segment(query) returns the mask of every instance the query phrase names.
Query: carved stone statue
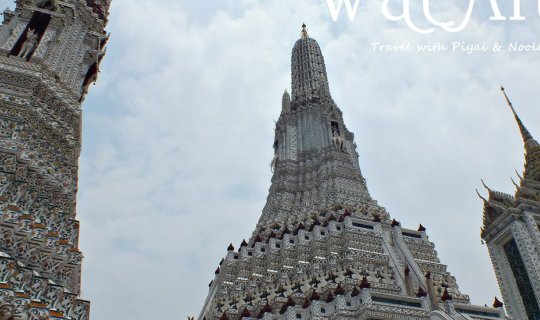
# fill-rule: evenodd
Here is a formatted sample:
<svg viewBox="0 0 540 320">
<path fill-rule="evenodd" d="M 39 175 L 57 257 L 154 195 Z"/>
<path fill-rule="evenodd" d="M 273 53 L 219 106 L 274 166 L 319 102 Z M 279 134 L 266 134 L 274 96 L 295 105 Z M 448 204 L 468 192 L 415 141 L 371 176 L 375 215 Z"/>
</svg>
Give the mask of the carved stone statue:
<svg viewBox="0 0 540 320">
<path fill-rule="evenodd" d="M 307 279 L 302 283 L 302 287 L 301 285 L 300 290 L 304 293 L 309 292 L 307 291 L 311 290 L 311 286 L 309 282 L 309 279 Z"/>
<path fill-rule="evenodd" d="M 379 278 L 377 276 L 377 272 L 374 268 L 374 267 L 370 265 L 366 270 L 365 272 L 367 275 L 367 280 L 371 283 L 377 283 L 379 282 Z"/>
<path fill-rule="evenodd" d="M 285 296 L 287 296 L 288 297 L 293 295 L 294 294 L 293 287 L 294 289 L 294 284 L 289 281 L 288 280 L 285 286 L 284 285 L 285 292 Z"/>
<path fill-rule="evenodd" d="M 394 284 L 394 282 L 392 278 L 392 273 L 389 272 L 386 268 L 382 267 L 381 266 L 380 273 L 382 283 L 392 285 L 390 284 Z"/>
<path fill-rule="evenodd" d="M 345 271 L 343 270 L 339 272 L 338 271 L 338 275 L 336 279 L 335 280 L 336 283 L 340 283 L 344 282 L 346 278 L 345 275 Z"/>
<path fill-rule="evenodd" d="M 333 131 L 333 142 L 336 148 L 339 152 L 343 152 L 344 143 L 344 139 L 343 138 L 337 131 Z"/>
<path fill-rule="evenodd" d="M 23 44 L 22 45 L 21 50 L 18 56 L 18 57 L 27 59 L 31 56 L 30 55 L 35 48 L 37 44 L 38 36 L 34 29 L 29 29 L 26 34 L 26 38 Z"/>
</svg>

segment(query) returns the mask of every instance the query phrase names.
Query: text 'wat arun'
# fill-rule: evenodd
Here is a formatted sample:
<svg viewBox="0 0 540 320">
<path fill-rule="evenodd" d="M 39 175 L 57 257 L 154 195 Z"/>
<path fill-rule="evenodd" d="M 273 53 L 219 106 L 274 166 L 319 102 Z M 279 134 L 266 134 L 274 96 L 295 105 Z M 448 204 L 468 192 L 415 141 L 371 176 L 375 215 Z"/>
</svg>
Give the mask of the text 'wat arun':
<svg viewBox="0 0 540 320">
<path fill-rule="evenodd" d="M 90 85 L 95 81 L 108 37 L 104 30 L 111 0 L 16 0 L 16 10 L 4 10 L 4 21 L 0 28 L 0 320 L 89 319 L 90 302 L 80 299 L 82 254 L 78 249 L 79 223 L 76 219 L 76 198 L 79 154 L 81 150 L 81 104 Z"/>
<path fill-rule="evenodd" d="M 215 271 L 215 277 L 209 286 L 209 295 L 198 319 L 471 319 L 505 319 L 502 303 L 493 308 L 471 305 L 468 296 L 460 291 L 455 279 L 439 260 L 433 244 L 429 241 L 424 226 L 416 230 L 405 229 L 371 198 L 360 169 L 354 136 L 345 126 L 342 113 L 331 97 L 323 55 L 317 42 L 309 37 L 304 24 L 301 37 L 294 46 L 292 54 L 292 94 L 283 94 L 282 109 L 275 131 L 272 185 L 261 217 L 249 241 L 243 241 L 238 250 L 229 245 L 227 254 Z"/>
</svg>

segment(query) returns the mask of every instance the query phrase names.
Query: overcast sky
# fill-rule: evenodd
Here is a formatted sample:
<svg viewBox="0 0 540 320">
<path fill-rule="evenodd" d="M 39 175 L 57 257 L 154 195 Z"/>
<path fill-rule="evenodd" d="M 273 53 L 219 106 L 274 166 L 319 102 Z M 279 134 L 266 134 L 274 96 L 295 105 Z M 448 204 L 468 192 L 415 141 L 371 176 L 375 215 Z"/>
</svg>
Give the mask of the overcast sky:
<svg viewBox="0 0 540 320">
<path fill-rule="evenodd" d="M 486 248 L 479 243 L 483 204 L 474 193 L 482 178 L 494 189 L 514 194 L 510 177 L 523 168 L 523 146 L 518 130 L 498 88 L 503 83 L 525 123 L 536 138 L 540 135 L 539 117 L 540 52 L 507 52 L 508 42 L 528 43 L 539 39 L 540 21 L 537 8 L 528 0 L 521 10 L 527 21 L 489 22 L 490 11 L 484 2 L 476 4 L 470 24 L 462 32 L 450 33 L 438 29 L 428 36 L 415 33 L 402 21 L 389 21 L 380 13 L 381 0 L 363 0 L 355 22 L 343 18 L 333 23 L 325 0 L 234 0 L 113 0 L 108 30 L 112 33 L 97 85 L 92 87 L 84 105 L 83 151 L 80 162 L 78 216 L 81 221 L 81 247 L 86 257 L 83 263 L 83 297 L 92 301 L 92 318 L 103 320 L 183 319 L 200 312 L 216 267 L 230 242 L 236 246 L 251 234 L 264 206 L 271 177 L 269 166 L 272 157 L 273 119 L 278 119 L 283 90 L 290 87 L 290 54 L 304 21 L 312 37 L 318 40 L 326 60 L 332 96 L 344 113 L 345 123 L 356 136 L 361 167 L 371 193 L 405 227 L 414 228 L 423 223 L 443 262 L 457 279 L 461 291 L 470 295 L 473 303 L 491 305 L 494 295 L 500 296 Z M 454 41 L 491 46 L 496 42 L 503 44 L 503 52 L 460 53 L 373 52 L 370 43 L 419 45 L 437 42 L 450 46 Z M 435 18 L 462 20 L 468 1 L 432 1 Z M 502 14 L 510 16 L 511 4 L 501 5 Z M 422 16 L 415 14 L 419 25 L 427 26 Z M 0 0 L 1 8 L 13 1 Z"/>
</svg>

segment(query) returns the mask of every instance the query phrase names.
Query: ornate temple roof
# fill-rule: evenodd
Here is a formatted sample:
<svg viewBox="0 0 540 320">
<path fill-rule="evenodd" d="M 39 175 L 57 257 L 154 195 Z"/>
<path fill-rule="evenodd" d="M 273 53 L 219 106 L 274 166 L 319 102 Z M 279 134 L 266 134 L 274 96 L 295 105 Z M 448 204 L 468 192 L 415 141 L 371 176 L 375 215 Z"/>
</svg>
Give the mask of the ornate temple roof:
<svg viewBox="0 0 540 320">
<path fill-rule="evenodd" d="M 539 194 L 540 188 L 540 145 L 534 138 L 526 127 L 517 113 L 504 88 L 500 88 L 510 109 L 516 121 L 524 143 L 525 155 L 525 162 L 523 175 L 518 175 L 520 179 L 520 184 L 513 182 L 516 187 L 516 191 L 515 196 L 492 190 L 483 183 L 487 190 L 490 198 L 486 199 L 479 195 L 484 200 L 484 206 L 482 236 L 484 238 L 489 234 L 494 225 L 501 226 L 505 220 L 511 221 L 513 213 L 519 215 L 518 206 L 523 205 L 527 208 L 531 208 L 531 206 L 537 206 L 540 202 L 540 198 Z"/>
</svg>

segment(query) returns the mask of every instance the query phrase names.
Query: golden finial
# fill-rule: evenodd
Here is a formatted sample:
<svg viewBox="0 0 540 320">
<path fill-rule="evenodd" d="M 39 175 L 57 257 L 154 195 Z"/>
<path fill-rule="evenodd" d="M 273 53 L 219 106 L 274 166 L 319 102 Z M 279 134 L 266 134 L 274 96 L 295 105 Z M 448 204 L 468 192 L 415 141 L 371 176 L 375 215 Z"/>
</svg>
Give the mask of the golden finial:
<svg viewBox="0 0 540 320">
<path fill-rule="evenodd" d="M 305 23 L 303 23 L 302 28 L 301 34 L 302 38 L 306 39 L 306 38 L 310 37 L 308 36 L 307 27 Z"/>
</svg>

